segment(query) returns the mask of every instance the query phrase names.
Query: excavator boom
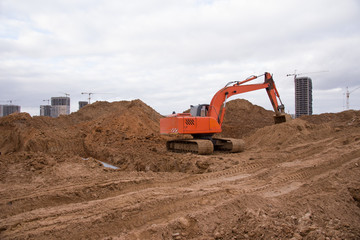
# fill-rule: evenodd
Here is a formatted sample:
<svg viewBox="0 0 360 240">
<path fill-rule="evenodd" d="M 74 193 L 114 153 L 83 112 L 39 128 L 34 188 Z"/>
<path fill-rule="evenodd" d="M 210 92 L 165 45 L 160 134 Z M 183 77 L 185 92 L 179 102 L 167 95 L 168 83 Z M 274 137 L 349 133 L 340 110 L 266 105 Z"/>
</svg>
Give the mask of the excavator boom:
<svg viewBox="0 0 360 240">
<path fill-rule="evenodd" d="M 266 72 L 264 75 L 265 78 L 264 83 L 258 84 L 252 84 L 242 85 L 245 83 L 258 78 L 258 76 L 253 76 L 241 82 L 236 82 L 231 86 L 226 86 L 215 94 L 211 101 L 209 109 L 209 116 L 217 119 L 220 125 L 222 124 L 225 112 L 226 100 L 230 97 L 234 95 L 244 93 L 261 89 L 265 89 L 268 95 L 276 116 L 281 117 L 284 110 L 283 105 L 279 105 L 277 99 L 278 97 L 280 100 L 280 97 L 273 80 L 271 74 Z"/>
</svg>

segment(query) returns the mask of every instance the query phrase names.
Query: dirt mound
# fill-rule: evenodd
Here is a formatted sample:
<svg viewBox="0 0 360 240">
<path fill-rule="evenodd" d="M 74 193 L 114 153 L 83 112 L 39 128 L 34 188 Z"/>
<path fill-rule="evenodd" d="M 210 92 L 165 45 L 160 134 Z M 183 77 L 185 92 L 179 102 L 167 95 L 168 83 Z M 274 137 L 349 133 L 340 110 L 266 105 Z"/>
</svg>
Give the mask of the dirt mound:
<svg viewBox="0 0 360 240">
<path fill-rule="evenodd" d="M 326 113 L 317 115 L 305 116 L 301 116 L 300 119 L 302 119 L 310 123 L 317 124 L 328 123 L 332 125 L 333 126 L 360 126 L 360 111 L 350 110 L 346 111 L 345 111 L 338 113 Z"/>
<path fill-rule="evenodd" d="M 93 157 L 97 159 L 114 163 L 119 161 L 112 158 L 116 155 L 118 159 L 124 157 L 129 158 L 148 156 L 152 156 L 154 152 L 156 153 L 161 138 L 159 134 L 159 120 L 161 115 L 140 100 L 107 103 L 109 102 L 97 102 L 83 108 L 79 111 L 66 116 L 60 116 L 59 118 L 39 117 L 32 117 L 26 113 L 19 113 L 0 118 L 0 153 L 7 154 L 24 151 L 33 152 L 41 152 L 51 154 L 72 154 L 86 158 Z"/>
<path fill-rule="evenodd" d="M 63 118 L 55 119 L 47 117 L 36 117 L 32 118 L 28 113 L 17 113 L 1 118 L 0 119 L 0 151 L 2 154 L 6 154 L 14 152 L 25 151 L 57 152 L 64 151 L 69 151 L 69 147 L 74 152 L 83 152 L 77 147 L 81 145 L 79 139 L 76 135 L 77 131 L 73 131 L 74 127 L 63 123 Z"/>
<path fill-rule="evenodd" d="M 306 116 L 280 124 L 265 127 L 257 130 L 250 136 L 246 138 L 246 142 L 249 147 L 273 147 L 278 150 L 282 146 L 289 146 L 299 144 L 307 144 L 312 143 L 326 139 L 333 139 L 341 145 L 349 143 L 349 141 L 358 141 L 360 138 L 356 136 L 360 125 L 360 111 L 348 111 L 335 114 L 325 114 Z"/>
<path fill-rule="evenodd" d="M 307 122 L 301 119 L 296 119 L 285 123 L 269 126 L 259 129 L 253 134 L 245 139 L 248 146 L 274 146 L 288 145 L 316 140 L 321 139 L 334 133 L 336 131 L 327 124 L 315 125 Z"/>
<path fill-rule="evenodd" d="M 250 134 L 257 129 L 265 126 L 269 126 L 274 124 L 274 112 L 265 109 L 259 106 L 253 104 L 246 100 L 242 99 L 237 99 L 228 102 L 226 106 L 226 110 L 222 127 L 222 131 L 221 136 L 228 137 L 237 138 L 241 138 Z"/>
<path fill-rule="evenodd" d="M 158 122 L 161 116 L 153 109 L 149 106 L 140 100 L 139 99 L 131 101 L 125 101 L 111 102 L 111 103 L 103 101 L 99 101 L 92 104 L 87 105 L 76 112 L 69 115 L 62 117 L 67 117 L 77 122 L 82 121 L 90 121 L 101 118 L 113 116 L 122 115 L 126 113 L 131 113 L 137 116 L 142 113 L 142 116 L 146 116 L 146 118 L 155 122 Z"/>
</svg>

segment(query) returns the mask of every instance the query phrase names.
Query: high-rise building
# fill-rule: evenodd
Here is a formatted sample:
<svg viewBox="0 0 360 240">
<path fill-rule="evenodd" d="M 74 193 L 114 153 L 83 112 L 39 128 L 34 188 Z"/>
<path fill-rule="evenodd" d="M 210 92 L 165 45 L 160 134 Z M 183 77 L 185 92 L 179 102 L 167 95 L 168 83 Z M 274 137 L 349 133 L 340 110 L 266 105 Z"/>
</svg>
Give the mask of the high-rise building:
<svg viewBox="0 0 360 240">
<path fill-rule="evenodd" d="M 68 97 L 52 97 L 51 100 L 51 117 L 57 117 L 61 115 L 66 115 L 70 114 L 70 98 Z"/>
<path fill-rule="evenodd" d="M 21 111 L 21 107 L 17 105 L 0 105 L 0 117 L 6 116 L 16 112 L 20 112 Z"/>
<path fill-rule="evenodd" d="M 51 105 L 40 105 L 40 116 L 51 116 Z"/>
<path fill-rule="evenodd" d="M 79 101 L 79 110 L 83 107 L 89 104 L 88 103 L 87 101 L 86 101 Z"/>
<path fill-rule="evenodd" d="M 294 81 L 295 81 L 295 118 L 299 117 L 303 115 L 312 115 L 312 82 L 311 78 L 307 77 L 296 77 Z"/>
</svg>

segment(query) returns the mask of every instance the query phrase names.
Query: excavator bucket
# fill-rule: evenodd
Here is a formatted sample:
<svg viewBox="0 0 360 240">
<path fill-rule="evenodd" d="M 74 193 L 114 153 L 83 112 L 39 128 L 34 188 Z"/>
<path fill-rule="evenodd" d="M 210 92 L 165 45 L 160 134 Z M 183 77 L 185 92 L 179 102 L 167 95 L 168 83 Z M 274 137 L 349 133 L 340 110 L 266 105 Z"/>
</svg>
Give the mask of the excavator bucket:
<svg viewBox="0 0 360 240">
<path fill-rule="evenodd" d="M 275 124 L 277 124 L 281 123 L 286 122 L 286 115 L 282 114 L 283 115 L 276 115 L 274 116 L 274 120 Z"/>
</svg>

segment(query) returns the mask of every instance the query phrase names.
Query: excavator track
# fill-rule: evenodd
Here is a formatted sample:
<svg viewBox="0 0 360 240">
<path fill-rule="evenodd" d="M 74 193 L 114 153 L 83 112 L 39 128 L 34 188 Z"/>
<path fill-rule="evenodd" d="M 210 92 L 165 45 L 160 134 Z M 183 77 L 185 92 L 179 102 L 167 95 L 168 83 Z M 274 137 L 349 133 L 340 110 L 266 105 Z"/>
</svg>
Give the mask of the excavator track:
<svg viewBox="0 0 360 240">
<path fill-rule="evenodd" d="M 244 150 L 245 146 L 245 142 L 241 139 L 225 138 L 213 138 L 214 146 L 215 150 L 223 151 L 227 151 L 232 153 L 245 151 Z"/>
<path fill-rule="evenodd" d="M 189 139 L 175 140 L 171 140 L 167 142 L 167 150 L 177 152 L 190 152 L 203 155 L 212 154 L 214 150 L 220 151 L 224 151 L 233 153 L 240 152 L 244 151 L 245 145 L 244 141 L 240 139 L 226 138 L 213 138 L 212 140 L 200 139 L 195 139 L 187 140 Z"/>
<path fill-rule="evenodd" d="M 167 150 L 177 152 L 190 152 L 199 154 L 203 155 L 212 154 L 214 150 L 214 146 L 211 140 L 200 139 L 196 139 L 188 140 L 183 139 L 181 140 L 171 140 L 166 143 L 167 149 Z"/>
</svg>

